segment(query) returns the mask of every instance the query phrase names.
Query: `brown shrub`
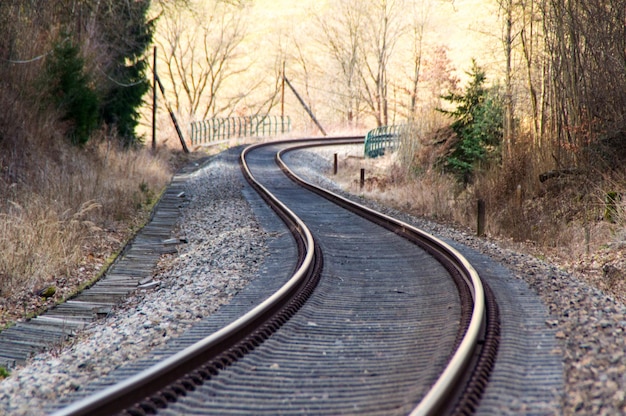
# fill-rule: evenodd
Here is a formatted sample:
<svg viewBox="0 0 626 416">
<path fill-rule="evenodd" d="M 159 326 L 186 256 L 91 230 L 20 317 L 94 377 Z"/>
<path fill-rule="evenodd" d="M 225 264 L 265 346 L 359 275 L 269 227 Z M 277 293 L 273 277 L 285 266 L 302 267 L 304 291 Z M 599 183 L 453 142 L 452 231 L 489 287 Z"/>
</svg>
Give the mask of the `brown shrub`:
<svg viewBox="0 0 626 416">
<path fill-rule="evenodd" d="M 512 153 L 499 164 L 487 167 L 476 175 L 475 183 L 464 189 L 451 178 L 433 168 L 434 163 L 446 150 L 446 142 L 452 132 L 443 128 L 426 137 L 412 157 L 412 166 L 407 168 L 388 162 L 394 158 L 390 155 L 383 158 L 365 162 L 375 178 L 361 191 L 354 188 L 357 182 L 353 180 L 353 190 L 412 213 L 445 222 L 453 222 L 465 228 L 475 229 L 477 199 L 486 201 L 488 234 L 523 242 L 531 242 L 540 249 L 552 250 L 557 247 L 563 254 L 576 255 L 595 250 L 610 241 L 612 234 L 626 223 L 626 173 L 603 170 L 597 161 L 579 165 L 576 169 L 562 169 L 563 174 L 557 174 L 542 182 L 539 175 L 554 170 L 554 160 L 544 157 L 555 152 L 545 148 L 540 151 L 525 137 L 518 138 Z M 399 172 L 409 172 L 401 182 L 397 180 Z M 616 195 L 613 205 L 607 203 L 609 195 Z"/>
</svg>

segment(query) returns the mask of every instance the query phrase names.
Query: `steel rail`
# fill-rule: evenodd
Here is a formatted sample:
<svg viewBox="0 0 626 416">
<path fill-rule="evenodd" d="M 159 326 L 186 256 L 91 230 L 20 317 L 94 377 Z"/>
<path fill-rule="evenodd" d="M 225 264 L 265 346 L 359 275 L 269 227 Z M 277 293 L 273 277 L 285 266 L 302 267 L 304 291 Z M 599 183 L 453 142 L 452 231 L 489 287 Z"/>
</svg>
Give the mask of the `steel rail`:
<svg viewBox="0 0 626 416">
<path fill-rule="evenodd" d="M 291 230 L 296 232 L 304 242 L 304 258 L 292 277 L 276 292 L 241 317 L 200 341 L 186 348 L 164 360 L 129 378 L 108 388 L 83 399 L 53 413 L 52 416 L 108 415 L 120 412 L 134 406 L 140 401 L 153 395 L 166 386 L 184 377 L 202 364 L 232 347 L 260 326 L 290 299 L 299 288 L 303 286 L 315 263 L 315 256 L 319 256 L 315 241 L 308 227 L 287 207 L 254 178 L 245 161 L 246 155 L 252 150 L 265 144 L 257 144 L 246 148 L 241 152 L 240 161 L 246 177 L 251 183 L 253 187 L 261 192 L 264 199 L 271 201 L 272 208 L 284 219 Z"/>
<path fill-rule="evenodd" d="M 450 245 L 434 236 L 408 224 L 345 198 L 335 193 L 315 185 L 301 178 L 287 166 L 281 156 L 285 153 L 300 149 L 328 145 L 360 143 L 364 140 L 353 139 L 331 143 L 327 140 L 322 141 L 311 140 L 306 144 L 281 150 L 276 156 L 276 161 L 284 172 L 294 181 L 312 191 L 340 205 L 347 207 L 363 216 L 376 222 L 402 235 L 411 235 L 438 251 L 444 253 L 460 272 L 467 284 L 472 295 L 474 304 L 470 320 L 466 332 L 444 371 L 425 396 L 409 415 L 414 416 L 439 415 L 450 407 L 450 398 L 452 394 L 460 389 L 460 384 L 467 382 L 467 371 L 474 358 L 477 349 L 481 341 L 482 333 L 487 324 L 485 292 L 481 279 L 477 272 L 465 257 Z M 389 228 L 388 224 L 394 225 Z"/>
<path fill-rule="evenodd" d="M 56 412 L 52 416 L 71 415 L 100 415 L 116 413 L 135 406 L 142 397 L 150 398 L 161 389 L 192 372 L 204 362 L 222 354 L 242 339 L 242 332 L 252 333 L 256 327 L 269 319 L 268 315 L 276 311 L 311 272 L 311 268 L 316 256 L 321 257 L 313 237 L 305 224 L 288 208 L 255 179 L 246 163 L 246 154 L 261 146 L 299 142 L 304 140 L 286 140 L 249 146 L 242 151 L 240 161 L 246 179 L 285 221 L 291 231 L 301 236 L 296 238 L 305 248 L 304 258 L 291 278 L 281 289 L 246 314 L 199 342 L 130 378 Z M 480 327 L 484 325 L 485 310 L 483 289 L 476 271 L 457 251 L 439 239 L 400 221 L 382 214 L 304 181 L 286 168 L 279 152 L 276 156 L 277 161 L 292 179 L 301 181 L 304 186 L 344 206 L 348 204 L 362 215 L 380 224 L 394 224 L 395 232 L 404 236 L 419 236 L 425 244 L 447 252 L 470 287 L 474 300 L 474 308 L 471 321 L 459 346 L 442 375 L 410 415 L 440 414 L 442 409 L 448 409 L 450 392 L 463 381 L 465 370 L 469 365 L 480 336 Z M 314 142 L 327 144 L 358 143 L 363 141 L 363 136 L 338 139 L 307 139 L 308 146 Z"/>
</svg>

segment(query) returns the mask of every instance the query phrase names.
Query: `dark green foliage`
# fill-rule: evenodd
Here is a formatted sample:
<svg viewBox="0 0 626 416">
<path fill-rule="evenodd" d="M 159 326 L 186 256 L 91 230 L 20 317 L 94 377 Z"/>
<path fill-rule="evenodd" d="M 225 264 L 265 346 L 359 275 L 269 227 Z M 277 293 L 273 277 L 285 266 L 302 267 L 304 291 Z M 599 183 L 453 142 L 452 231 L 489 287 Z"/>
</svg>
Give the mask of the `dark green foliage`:
<svg viewBox="0 0 626 416">
<path fill-rule="evenodd" d="M 99 118 L 98 113 L 98 98 L 88 76 L 84 70 L 84 62 L 81 56 L 79 48 L 67 39 L 57 44 L 53 52 L 47 60 L 44 79 L 48 86 L 53 101 L 62 111 L 63 119 L 69 123 L 68 135 L 74 144 L 83 144 L 87 142 L 93 130 L 97 127 Z"/>
<path fill-rule="evenodd" d="M 95 128 L 105 124 L 113 128 L 123 145 L 134 145 L 140 142 L 135 131 L 140 117 L 139 110 L 143 102 L 143 97 L 150 87 L 145 75 L 148 65 L 145 53 L 151 44 L 155 24 L 147 18 L 150 5 L 150 0 L 119 1 L 105 0 L 98 9 L 93 9 L 89 2 L 77 3 L 75 14 L 58 16 L 65 30 L 65 40 L 59 42 L 53 53 L 47 60 L 44 81 L 49 85 L 54 104 L 62 109 L 64 118 L 70 126 L 69 137 L 77 144 L 86 143 Z M 99 46 L 98 55 L 91 54 L 93 61 L 89 66 L 92 72 L 88 75 L 81 54 L 81 45 L 87 42 Z M 87 20 L 93 25 L 92 38 L 86 38 L 82 28 Z M 59 13 L 65 13 L 67 8 L 58 8 Z"/>
<path fill-rule="evenodd" d="M 451 111 L 441 110 L 455 119 L 451 126 L 457 137 L 457 141 L 452 147 L 450 151 L 440 162 L 446 172 L 454 174 L 460 182 L 466 185 L 471 182 L 474 173 L 480 163 L 493 160 L 498 157 L 499 146 L 503 136 L 503 107 L 501 99 L 495 90 L 490 90 L 485 87 L 486 74 L 473 60 L 473 65 L 469 74 L 472 80 L 462 94 L 450 93 L 442 98 L 456 105 L 456 109 Z"/>
<path fill-rule="evenodd" d="M 154 30 L 154 22 L 148 20 L 147 16 L 151 1 L 140 0 L 129 2 L 112 2 L 106 12 L 99 16 L 104 39 L 108 47 L 108 55 L 110 64 L 107 69 L 108 85 L 104 92 L 101 115 L 104 122 L 115 127 L 120 138 L 125 145 L 130 145 L 138 143 L 140 139 L 136 136 L 135 129 L 139 120 L 139 109 L 143 102 L 143 97 L 150 87 L 145 78 L 145 74 L 148 64 L 145 54 L 151 43 Z"/>
</svg>

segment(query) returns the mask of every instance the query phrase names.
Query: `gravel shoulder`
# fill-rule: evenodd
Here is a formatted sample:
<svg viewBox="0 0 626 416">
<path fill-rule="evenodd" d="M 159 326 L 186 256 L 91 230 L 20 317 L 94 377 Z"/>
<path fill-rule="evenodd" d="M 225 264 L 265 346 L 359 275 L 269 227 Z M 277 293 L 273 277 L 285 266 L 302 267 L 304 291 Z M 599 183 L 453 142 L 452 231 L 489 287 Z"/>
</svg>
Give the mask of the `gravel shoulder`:
<svg viewBox="0 0 626 416">
<path fill-rule="evenodd" d="M 14 370 L 11 376 L 0 383 L 0 414 L 15 415 L 37 415 L 52 400 L 81 388 L 92 379 L 110 371 L 123 363 L 139 358 L 152 349 L 181 334 L 194 323 L 211 314 L 254 279 L 267 254 L 267 246 L 272 237 L 258 222 L 244 192 L 237 164 L 232 162 L 232 150 L 216 155 L 201 169 L 188 177 L 188 194 L 192 199 L 190 204 L 182 210 L 179 228 L 175 235 L 187 237 L 188 243 L 175 255 L 164 257 L 155 272 L 155 279 L 161 283 L 156 290 L 137 293 L 105 319 L 93 324 L 70 344 L 34 357 L 29 364 Z M 530 255 L 504 248 L 496 241 L 476 238 L 465 232 L 401 213 L 352 195 L 360 202 L 387 213 L 399 215 L 434 235 L 472 248 L 506 267 L 516 279 L 528 285 L 540 298 L 549 315 L 543 324 L 545 330 L 554 337 L 557 350 L 551 352 L 560 356 L 565 382 L 560 402 L 561 414 L 608 415 L 626 413 L 626 349 L 624 338 L 626 323 L 626 307 L 619 300 L 587 283 L 575 275 Z M 330 171 L 332 155 L 317 154 L 303 159 L 303 170 L 309 169 L 309 175 L 337 190 L 337 185 L 319 176 L 319 171 Z"/>
</svg>

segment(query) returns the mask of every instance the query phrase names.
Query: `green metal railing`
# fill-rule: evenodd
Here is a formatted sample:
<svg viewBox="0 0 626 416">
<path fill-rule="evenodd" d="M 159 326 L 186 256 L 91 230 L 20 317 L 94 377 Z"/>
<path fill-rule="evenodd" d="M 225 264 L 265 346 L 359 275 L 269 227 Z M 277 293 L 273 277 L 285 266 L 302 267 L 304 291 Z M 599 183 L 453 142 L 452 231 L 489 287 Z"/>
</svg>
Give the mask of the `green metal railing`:
<svg viewBox="0 0 626 416">
<path fill-rule="evenodd" d="M 364 147 L 365 157 L 374 158 L 384 155 L 387 152 L 391 152 L 398 149 L 400 142 L 400 136 L 406 127 L 405 125 L 393 125 L 391 126 L 382 126 L 369 131 L 366 136 Z"/>
<path fill-rule="evenodd" d="M 229 118 L 214 118 L 202 121 L 190 123 L 190 138 L 192 145 L 196 145 L 220 142 L 234 138 L 271 136 L 290 132 L 291 128 L 291 121 L 289 116 L 267 116 L 227 117 Z"/>
</svg>

